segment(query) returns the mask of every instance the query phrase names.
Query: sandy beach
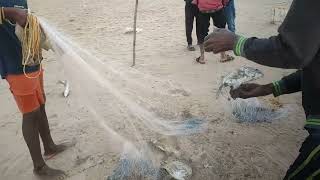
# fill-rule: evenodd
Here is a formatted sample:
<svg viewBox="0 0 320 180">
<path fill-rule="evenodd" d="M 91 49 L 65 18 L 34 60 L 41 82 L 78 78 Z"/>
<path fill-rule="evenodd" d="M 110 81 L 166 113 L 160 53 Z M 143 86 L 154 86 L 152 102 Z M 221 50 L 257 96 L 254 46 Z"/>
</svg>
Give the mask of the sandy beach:
<svg viewBox="0 0 320 180">
<path fill-rule="evenodd" d="M 47 98 L 47 111 L 52 133 L 56 142 L 74 142 L 75 145 L 47 162 L 52 167 L 65 170 L 67 175 L 65 179 L 76 180 L 103 180 L 113 172 L 128 142 L 136 145 L 156 139 L 176 151 L 175 155 L 167 156 L 155 151 L 158 158 L 168 160 L 175 159 L 188 164 L 193 170 L 191 180 L 275 180 L 282 179 L 287 169 L 296 157 L 300 146 L 307 134 L 303 127 L 305 119 L 301 103 L 301 94 L 286 95 L 277 99 L 281 104 L 290 106 L 291 109 L 287 117 L 268 123 L 245 124 L 235 122 L 228 112 L 228 101 L 223 97 L 217 99 L 216 95 L 221 77 L 243 66 L 248 66 L 260 69 L 266 75 L 256 82 L 265 83 L 277 80 L 293 71 L 266 67 L 250 62 L 237 56 L 234 62 L 219 63 L 219 56 L 207 52 L 206 56 L 208 63 L 204 65 L 196 64 L 195 59 L 199 54 L 198 49 L 194 52 L 187 52 L 184 22 L 184 0 L 140 0 L 137 27 L 143 30 L 137 34 L 137 61 L 135 67 L 131 67 L 132 57 L 132 34 L 125 34 L 126 28 L 133 26 L 134 0 L 117 0 L 116 3 L 110 0 L 57 0 L 53 1 L 43 0 L 29 0 L 29 6 L 36 15 L 45 19 L 84 51 L 89 52 L 99 63 L 87 59 L 90 66 L 100 72 L 96 75 L 82 70 L 82 66 L 74 66 L 65 59 L 58 59 L 51 53 L 45 53 L 45 86 Z M 2 103 L 0 114 L 0 180 L 28 180 L 39 179 L 32 174 L 33 165 L 21 131 L 21 116 L 5 81 L 0 81 L 0 99 Z M 236 4 L 237 12 L 237 30 L 239 34 L 249 36 L 268 37 L 277 33 L 278 25 L 270 24 L 272 8 L 283 4 L 275 0 L 237 0 Z M 190 115 L 206 120 L 206 129 L 197 134 L 172 136 L 157 132 L 161 119 L 167 120 Z M 71 94 L 67 99 L 62 96 L 63 86 L 57 82 L 65 79 L 78 81 L 71 81 Z M 100 87 L 93 79 L 101 77 L 104 86 Z"/>
</svg>

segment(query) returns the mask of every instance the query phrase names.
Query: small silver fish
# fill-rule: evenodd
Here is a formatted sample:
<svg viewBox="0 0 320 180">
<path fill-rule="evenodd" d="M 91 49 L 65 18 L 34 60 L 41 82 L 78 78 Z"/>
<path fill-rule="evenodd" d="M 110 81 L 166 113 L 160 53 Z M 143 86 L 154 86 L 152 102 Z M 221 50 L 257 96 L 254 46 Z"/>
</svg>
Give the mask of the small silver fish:
<svg viewBox="0 0 320 180">
<path fill-rule="evenodd" d="M 134 29 L 132 27 L 128 27 L 126 28 L 124 33 L 126 34 L 130 34 L 134 32 Z M 139 28 L 136 28 L 136 33 L 142 32 L 143 30 Z"/>
<path fill-rule="evenodd" d="M 237 88 L 242 84 L 255 80 L 262 78 L 264 75 L 260 70 L 255 68 L 249 67 L 243 67 L 234 72 L 233 72 L 227 75 L 222 79 L 221 84 L 217 93 L 217 96 L 218 98 L 221 93 L 223 88 L 228 87 L 233 88 Z"/>
<path fill-rule="evenodd" d="M 59 83 L 64 85 L 65 89 L 63 93 L 64 98 L 65 97 L 68 97 L 70 92 L 70 85 L 68 81 L 67 80 L 61 81 L 60 79 Z"/>
<path fill-rule="evenodd" d="M 181 162 L 177 161 L 174 161 L 164 165 L 162 168 L 166 170 L 166 172 L 172 177 L 169 179 L 180 180 L 184 180 L 192 175 L 192 168 L 189 166 Z"/>
</svg>

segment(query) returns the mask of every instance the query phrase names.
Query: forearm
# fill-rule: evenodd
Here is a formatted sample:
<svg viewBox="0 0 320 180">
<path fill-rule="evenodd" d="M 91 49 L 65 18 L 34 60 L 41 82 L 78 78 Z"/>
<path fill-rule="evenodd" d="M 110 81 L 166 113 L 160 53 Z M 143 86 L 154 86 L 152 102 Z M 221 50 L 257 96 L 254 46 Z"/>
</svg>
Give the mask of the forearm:
<svg viewBox="0 0 320 180">
<path fill-rule="evenodd" d="M 2 18 L 10 21 L 13 23 L 17 23 L 18 24 L 22 27 L 24 27 L 26 23 L 27 17 L 27 10 L 18 8 L 3 8 L 3 14 L 4 14 Z"/>
<path fill-rule="evenodd" d="M 289 46 L 282 42 L 280 36 L 274 36 L 267 39 L 249 38 L 239 37 L 236 42 L 234 46 L 234 51 L 236 55 L 245 57 L 250 60 L 259 64 L 268 66 L 273 67 L 291 69 L 299 69 L 302 65 L 302 60 L 297 57 L 294 52 Z"/>
<path fill-rule="evenodd" d="M 16 8 L 3 8 L 4 15 L 5 16 L 1 18 L 5 19 L 15 22 L 15 21 L 17 18 L 17 13 Z"/>
<path fill-rule="evenodd" d="M 272 67 L 285 68 L 302 69 L 313 61 L 315 56 L 318 54 L 320 45 L 320 37 L 319 33 L 320 29 L 320 25 L 317 20 L 320 15 L 319 7 L 320 5 L 320 0 L 310 0 L 306 1 L 302 0 L 294 0 L 285 19 L 279 29 L 279 34 L 268 39 L 248 38 L 241 46 L 242 50 L 241 55 L 245 56 L 248 59 L 263 65 L 271 66 Z"/>
<path fill-rule="evenodd" d="M 289 94 L 294 93 L 301 91 L 301 85 L 302 71 L 300 70 L 287 76 L 278 81 L 272 83 L 273 87 L 273 93 L 275 97 L 285 94 Z"/>
<path fill-rule="evenodd" d="M 259 93 L 259 98 L 261 96 L 265 96 L 273 94 L 274 90 L 274 87 L 272 83 L 264 85 L 262 85 L 261 90 L 262 88 L 261 93 L 260 95 Z"/>
<path fill-rule="evenodd" d="M 18 8 L 3 8 L 4 12 L 4 18 L 11 21 L 13 23 L 19 24 L 21 27 L 25 27 L 27 19 L 28 14 L 27 10 Z"/>
</svg>

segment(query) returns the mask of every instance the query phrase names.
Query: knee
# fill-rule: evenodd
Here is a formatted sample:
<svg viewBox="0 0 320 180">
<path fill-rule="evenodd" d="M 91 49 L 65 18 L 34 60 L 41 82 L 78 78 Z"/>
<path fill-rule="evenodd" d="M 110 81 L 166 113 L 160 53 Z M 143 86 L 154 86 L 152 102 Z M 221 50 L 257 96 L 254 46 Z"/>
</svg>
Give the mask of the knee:
<svg viewBox="0 0 320 180">
<path fill-rule="evenodd" d="M 39 108 L 31 112 L 25 113 L 23 115 L 23 120 L 25 120 L 37 118 L 41 115 L 41 107 L 39 107 Z"/>
</svg>

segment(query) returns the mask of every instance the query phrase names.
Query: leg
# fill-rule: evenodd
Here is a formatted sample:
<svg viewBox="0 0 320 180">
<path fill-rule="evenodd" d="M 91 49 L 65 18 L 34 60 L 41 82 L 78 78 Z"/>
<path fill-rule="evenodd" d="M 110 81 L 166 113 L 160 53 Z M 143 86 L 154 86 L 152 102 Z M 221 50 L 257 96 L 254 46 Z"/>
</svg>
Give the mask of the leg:
<svg viewBox="0 0 320 180">
<path fill-rule="evenodd" d="M 56 145 L 53 140 L 51 136 L 49 125 L 45 109 L 45 105 L 44 104 L 40 106 L 40 118 L 38 124 L 39 122 L 39 133 L 41 137 L 44 147 L 45 152 L 44 153 L 45 156 L 49 159 L 54 156 L 61 152 L 62 152 L 68 148 L 68 145 L 66 144 L 62 144 Z"/>
<path fill-rule="evenodd" d="M 43 73 L 40 74 L 39 81 L 40 87 L 37 91 L 37 95 L 41 105 L 40 106 L 40 117 L 38 122 L 39 124 L 39 133 L 41 137 L 43 144 L 45 152 L 44 155 L 48 158 L 52 157 L 57 154 L 67 149 L 67 146 L 63 144 L 59 145 L 56 145 L 53 140 L 50 131 L 49 124 L 45 108 L 46 97 L 45 94 L 43 77 Z"/>
<path fill-rule="evenodd" d="M 215 27 L 220 28 L 225 28 L 226 26 L 226 18 L 224 10 L 220 10 L 222 11 L 215 12 L 212 16 L 214 23 Z M 229 55 L 225 53 L 227 52 L 222 52 L 220 55 L 220 62 L 225 62 L 234 60 L 234 57 L 233 57 Z"/>
<path fill-rule="evenodd" d="M 38 109 L 34 111 L 29 113 L 23 114 L 22 132 L 23 132 L 24 139 L 28 147 L 34 166 L 34 173 L 38 175 L 45 176 L 60 176 L 64 174 L 64 172 L 59 170 L 52 169 L 47 166 L 42 157 L 40 145 L 39 134 L 39 126 L 38 119 L 39 121 L 41 115 L 40 110 L 41 109 Z"/>
<path fill-rule="evenodd" d="M 205 37 L 208 35 L 210 24 L 210 16 L 209 14 L 201 13 L 200 11 L 198 18 L 200 30 L 199 28 L 199 34 L 200 38 L 199 39 L 200 53 L 200 57 L 199 57 L 195 60 L 201 64 L 205 64 L 204 51 L 204 47 L 203 45 Z"/>
<path fill-rule="evenodd" d="M 310 135 L 304 142 L 301 147 L 299 156 L 297 158 L 294 163 L 290 166 L 289 170 L 288 170 L 284 179 L 287 180 L 297 180 L 304 179 L 311 180 L 316 179 L 318 178 L 315 178 L 320 176 L 320 140 L 318 139 L 312 138 Z"/>
<path fill-rule="evenodd" d="M 205 64 L 204 55 L 205 50 L 204 52 L 204 47 L 203 43 L 201 44 L 199 44 L 200 50 L 200 57 L 197 58 L 196 61 L 201 64 Z"/>
<path fill-rule="evenodd" d="M 192 36 L 193 26 L 194 18 L 192 10 L 192 7 L 193 5 L 189 3 L 186 3 L 185 8 L 185 20 L 186 32 L 186 36 L 188 45 L 192 45 Z"/>
<path fill-rule="evenodd" d="M 197 42 L 198 46 L 200 44 L 199 41 L 201 32 L 200 31 L 199 17 L 199 13 L 200 13 L 198 8 L 195 4 L 194 6 L 194 10 L 195 14 L 194 15 L 196 19 L 196 30 Z"/>
<path fill-rule="evenodd" d="M 235 9 L 234 0 L 230 0 L 228 5 L 225 9 L 225 14 L 228 26 L 228 28 L 231 32 L 235 32 L 236 31 L 235 26 L 235 18 L 236 14 L 235 13 Z"/>
<path fill-rule="evenodd" d="M 24 114 L 23 115 L 22 131 L 23 133 L 24 139 L 29 149 L 30 154 L 32 158 L 35 170 L 42 168 L 45 164 L 45 163 L 42 157 L 41 152 L 39 136 L 38 130 L 39 128 L 38 120 L 40 117 L 40 109 L 36 110 L 36 111 Z"/>
<path fill-rule="evenodd" d="M 55 145 L 51 136 L 50 129 L 49 130 L 49 125 L 47 117 L 45 110 L 45 105 L 41 105 L 40 108 L 40 116 L 38 124 L 39 124 L 39 133 L 41 137 L 44 147 L 45 152 L 44 154 L 46 155 L 51 153 L 51 150 Z"/>
<path fill-rule="evenodd" d="M 39 91 L 40 87 L 39 81 L 36 79 L 28 79 L 23 75 L 10 75 L 6 77 L 10 87 L 11 91 L 21 112 L 23 115 L 22 130 L 24 138 L 29 150 L 34 166 L 34 173 L 39 175 L 52 176 L 59 176 L 64 174 L 63 171 L 51 169 L 45 163 L 42 157 L 40 144 L 39 131 L 39 119 L 41 119 L 41 113 L 39 100 L 37 91 Z M 35 74 L 31 74 L 31 76 L 38 74 L 38 72 L 33 73 Z"/>
</svg>

